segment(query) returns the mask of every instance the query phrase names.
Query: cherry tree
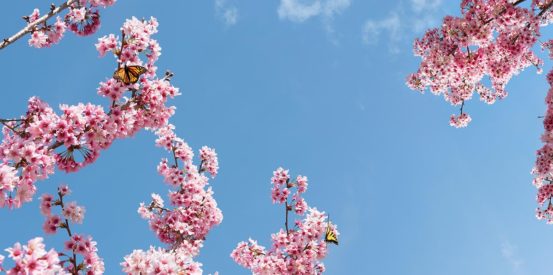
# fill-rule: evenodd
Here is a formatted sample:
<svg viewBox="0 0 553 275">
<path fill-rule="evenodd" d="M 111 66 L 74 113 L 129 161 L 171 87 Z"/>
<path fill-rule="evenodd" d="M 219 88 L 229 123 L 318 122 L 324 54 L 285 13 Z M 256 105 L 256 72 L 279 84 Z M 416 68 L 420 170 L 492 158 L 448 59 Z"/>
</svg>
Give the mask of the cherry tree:
<svg viewBox="0 0 553 275">
<path fill-rule="evenodd" d="M 169 100 L 180 95 L 179 89 L 173 86 L 170 81 L 174 74 L 168 71 L 159 76 L 156 64 L 162 49 L 152 36 L 157 33 L 158 23 L 156 19 L 142 20 L 133 17 L 124 22 L 119 35 L 111 34 L 99 38 L 96 47 L 101 57 L 108 55 L 115 57 L 114 67 L 123 71 L 127 79 L 116 76 L 100 83 L 96 93 L 107 100 L 106 106 L 83 103 L 72 105 L 60 105 L 59 113 L 36 96 L 29 99 L 26 113 L 18 118 L 1 118 L 3 138 L 0 143 L 0 208 L 16 209 L 34 199 L 38 182 L 46 179 L 58 169 L 70 173 L 76 172 L 97 160 L 103 150 L 107 150 L 115 140 L 130 137 L 144 129 L 156 134 L 155 145 L 169 153 L 169 158 L 162 158 L 157 167 L 158 172 L 171 189 L 167 195 L 167 206 L 161 195 L 152 193 L 150 202 L 140 204 L 137 213 L 145 219 L 156 236 L 166 246 L 135 250 L 124 256 L 121 265 L 123 272 L 130 274 L 202 274 L 202 264 L 194 260 L 199 253 L 209 231 L 222 222 L 223 216 L 215 201 L 209 179 L 217 176 L 219 167 L 216 150 L 203 146 L 196 157 L 193 149 L 175 133 L 175 126 L 169 122 L 176 108 L 167 104 Z M 101 274 L 105 272 L 103 260 L 92 237 L 71 231 L 71 224 L 84 222 L 85 207 L 66 200 L 71 192 L 68 186 L 61 185 L 56 195 L 42 194 L 39 211 L 46 217 L 42 229 L 46 235 L 64 232 L 68 237 L 61 250 L 46 249 L 42 237 L 33 238 L 24 245 L 17 243 L 6 250 L 8 258 L 13 261 L 13 267 L 7 267 L 4 256 L 0 255 L 0 271 L 9 274 Z M 326 244 L 322 239 L 327 227 L 325 214 L 309 207 L 301 197 L 307 186 L 307 179 L 299 176 L 294 184 L 284 179 L 284 170 L 278 169 L 274 176 L 280 175 L 273 190 L 273 199 L 286 203 L 286 234 L 296 238 L 280 239 L 281 246 L 293 247 L 301 245 L 303 249 L 295 254 L 288 250 L 284 272 L 291 270 L 310 270 L 325 271 L 321 261 L 326 254 Z M 29 33 L 29 45 L 38 48 L 48 47 L 59 42 L 67 28 L 78 35 L 90 35 L 96 32 L 100 25 L 98 8 L 113 5 L 115 0 L 69 0 L 57 7 L 52 5 L 49 12 L 41 17 L 36 8 L 30 16 L 23 17 L 28 25 L 0 44 L 0 50 Z M 288 229 L 288 212 L 293 210 L 302 216 L 308 211 L 305 221 L 296 223 L 298 230 Z M 132 66 L 140 69 L 140 73 L 133 74 L 134 80 L 130 79 L 127 69 Z M 298 190 L 288 205 L 289 190 L 295 186 Z M 67 11 L 63 18 L 59 17 L 50 25 L 48 20 Z M 232 256 L 240 264 L 249 261 L 239 256 Z M 332 233 L 338 234 L 333 224 Z M 279 252 L 274 257 L 286 255 Z"/>
<path fill-rule="evenodd" d="M 443 95 L 445 100 L 451 104 L 460 107 L 459 114 L 450 116 L 450 125 L 458 128 L 467 126 L 472 119 L 465 111 L 466 104 L 476 92 L 481 100 L 488 104 L 493 104 L 507 96 L 506 86 L 510 79 L 526 68 L 534 66 L 541 73 L 543 62 L 534 50 L 535 43 L 539 43 L 542 50 L 549 50 L 549 58 L 553 58 L 553 40 L 540 41 L 540 29 L 553 21 L 553 0 L 461 0 L 461 16 L 446 16 L 441 27 L 428 30 L 423 37 L 414 41 L 414 54 L 423 58 L 419 69 L 408 77 L 407 84 L 411 89 L 423 92 L 428 88 L 434 95 Z M 544 144 L 538 151 L 535 166 L 532 170 L 534 177 L 533 184 L 538 188 L 536 217 L 553 224 L 553 88 L 551 88 L 545 98 L 547 109 L 543 122 L 545 131 L 541 138 Z M 553 87 L 553 70 L 547 74 L 547 81 Z"/>
</svg>

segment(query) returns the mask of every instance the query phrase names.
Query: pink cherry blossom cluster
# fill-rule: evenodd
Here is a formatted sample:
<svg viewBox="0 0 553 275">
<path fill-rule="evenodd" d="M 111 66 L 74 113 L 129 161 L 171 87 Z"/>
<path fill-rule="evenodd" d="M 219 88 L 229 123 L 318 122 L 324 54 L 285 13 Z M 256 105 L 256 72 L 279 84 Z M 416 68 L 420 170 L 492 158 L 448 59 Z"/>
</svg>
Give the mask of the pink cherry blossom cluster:
<svg viewBox="0 0 553 275">
<path fill-rule="evenodd" d="M 35 97 L 29 100 L 27 114 L 18 119 L 0 119 L 4 138 L 0 144 L 0 207 L 20 207 L 22 203 L 30 201 L 36 191 L 35 182 L 46 178 L 53 173 L 55 166 L 67 172 L 74 172 L 95 161 L 98 157 L 101 150 L 108 148 L 116 138 L 125 138 L 133 135 L 143 128 L 157 129 L 167 124 L 169 119 L 174 113 L 175 107 L 165 105 L 168 99 L 180 95 L 179 91 L 168 82 L 172 74 L 168 73 L 161 80 L 155 77 L 156 68 L 154 64 L 160 54 L 160 48 L 156 41 L 149 37 L 157 32 L 157 21 L 153 18 L 147 22 L 133 18 L 124 23 L 122 40 L 115 43 L 113 52 L 118 61 L 118 66 L 143 64 L 140 58 L 142 53 L 146 58 L 145 66 L 149 70 L 138 83 L 126 85 L 112 78 L 99 84 L 98 94 L 107 97 L 111 102 L 108 113 L 102 106 L 90 104 L 60 105 L 62 114 L 58 115 L 46 103 Z M 106 37 L 98 39 L 97 49 L 104 54 L 102 45 L 112 46 Z M 127 90 L 131 92 L 130 98 L 122 97 Z M 187 153 L 181 149 L 178 154 Z M 96 4 L 104 2 L 95 1 Z"/>
<path fill-rule="evenodd" d="M 10 275 L 27 274 L 70 274 L 63 269 L 58 253 L 53 249 L 46 251 L 45 246 L 43 243 L 43 238 L 38 237 L 28 241 L 26 245 L 21 245 L 20 243 L 16 243 L 10 248 L 4 250 L 9 253 L 7 257 L 14 261 L 14 268 L 3 268 L 2 263 L 3 265 L 4 256 L 0 255 L 0 271 Z"/>
<path fill-rule="evenodd" d="M 124 262 L 121 263 L 122 269 L 126 274 L 139 275 L 162 274 L 189 274 L 193 275 L 202 274 L 201 264 L 193 261 L 192 257 L 186 249 L 182 248 L 178 248 L 172 251 L 167 251 L 166 249 L 150 247 L 149 251 L 135 250 L 130 254 L 124 257 Z"/>
<path fill-rule="evenodd" d="M 414 46 L 414 54 L 421 57 L 422 61 L 417 72 L 408 77 L 407 84 L 411 89 L 423 92 L 427 88 L 436 95 L 443 95 L 445 99 L 453 105 L 460 105 L 472 98 L 474 91 L 478 93 L 481 100 L 491 105 L 497 100 L 508 96 L 505 87 L 511 77 L 530 66 L 536 66 L 540 73 L 543 62 L 531 49 L 540 34 L 540 27 L 550 22 L 552 17 L 551 12 L 553 1 L 549 0 L 541 1 L 532 0 L 529 8 L 519 6 L 524 0 L 515 1 L 505 0 L 462 0 L 461 5 L 461 17 L 446 16 L 441 27 L 428 30 L 422 38 L 415 41 Z M 450 125 L 457 127 L 465 127 L 470 121 L 470 117 L 461 112 L 461 116 L 450 118 Z M 489 80 L 492 88 L 485 87 L 483 82 Z"/>
<path fill-rule="evenodd" d="M 217 175 L 219 167 L 218 161 L 217 154 L 215 150 L 206 146 L 203 146 L 200 151 L 200 157 L 201 161 L 200 170 L 204 170 L 210 173 L 213 179 L 216 175 Z"/>
<path fill-rule="evenodd" d="M 471 121 L 471 117 L 467 114 L 465 113 L 461 113 L 463 114 L 457 115 L 459 116 L 451 115 L 450 120 L 450 125 L 455 127 L 458 128 L 462 128 L 467 127 L 469 122 Z"/>
<path fill-rule="evenodd" d="M 89 236 L 85 236 L 72 233 L 70 226 L 70 222 L 77 223 L 83 223 L 85 208 L 77 205 L 76 202 L 64 203 L 64 199 L 70 192 L 68 185 L 63 185 L 58 188 L 57 198 L 50 194 L 43 194 L 41 198 L 40 211 L 46 218 L 43 229 L 46 234 L 52 234 L 56 233 L 57 229 L 63 229 L 68 233 L 69 240 L 64 243 L 64 249 L 71 254 L 58 253 L 61 258 L 66 258 L 58 262 L 68 274 L 103 274 L 104 270 L 104 264 L 102 259 L 98 256 L 97 251 L 96 242 Z M 52 208 L 58 206 L 60 207 L 61 216 L 52 214 Z M 77 263 L 77 255 L 81 255 L 83 259 L 81 263 Z"/>
<path fill-rule="evenodd" d="M 273 202 L 285 203 L 286 213 L 285 228 L 272 235 L 272 245 L 270 249 L 258 245 L 256 241 L 251 239 L 247 242 L 240 242 L 230 255 L 234 261 L 251 270 L 253 274 L 322 274 L 325 270 L 324 264 L 320 261 L 327 255 L 327 244 L 324 239 L 327 230 L 331 230 L 334 234 L 339 235 L 336 225 L 330 224 L 326 215 L 315 208 L 310 208 L 301 196 L 307 189 L 307 178 L 303 176 L 298 176 L 295 182 L 290 182 L 289 171 L 279 167 L 273 174 L 272 181 L 273 187 L 272 191 L 273 197 Z M 304 219 L 295 221 L 295 228 L 288 228 L 288 215 L 293 208 L 296 214 Z M 288 204 L 289 188 L 297 188 L 296 192 L 292 197 L 292 203 Z M 283 197 L 284 192 L 288 194 Z"/>
<path fill-rule="evenodd" d="M 133 274 L 201 274 L 201 265 L 192 259 L 198 254 L 209 231 L 215 226 L 221 223 L 223 217 L 222 213 L 213 197 L 213 192 L 208 185 L 208 178 L 202 173 L 209 170 L 213 177 L 216 173 L 216 168 L 205 168 L 217 166 L 218 161 L 215 150 L 204 146 L 200 152 L 202 165 L 199 169 L 193 162 L 194 153 L 185 141 L 175 135 L 173 125 L 169 124 L 155 131 L 157 137 L 156 144 L 173 154 L 174 164 L 170 166 L 167 159 L 162 159 L 158 167 L 158 171 L 163 177 L 165 182 L 177 189 L 168 193 L 171 209 L 167 208 L 161 196 L 157 194 L 151 194 L 152 200 L 148 205 L 141 203 L 138 212 L 143 218 L 148 220 L 150 227 L 156 234 L 161 242 L 168 244 L 168 249 L 152 248 L 148 251 L 136 250 L 125 257 L 125 261 L 121 263 L 124 273 Z"/>
<path fill-rule="evenodd" d="M 553 71 L 550 71 L 547 76 L 547 81 L 549 82 L 550 88 L 546 97 L 545 102 L 547 106 L 547 110 L 543 122 L 544 128 L 544 132 L 541 138 L 544 143 L 543 147 L 537 151 L 537 157 L 535 166 L 532 172 L 535 177 L 533 183 L 538 189 L 537 199 L 538 207 L 536 210 L 536 216 L 539 220 L 544 219 L 550 224 L 553 224 L 553 206 L 552 202 L 553 194 Z"/>
<path fill-rule="evenodd" d="M 97 7 L 106 7 L 114 4 L 116 0 L 70 0 L 67 7 L 68 11 L 63 19 L 58 16 L 52 25 L 45 23 L 34 27 L 31 31 L 31 36 L 28 42 L 30 46 L 38 48 L 48 47 L 59 42 L 63 36 L 66 29 L 68 29 L 80 36 L 86 36 L 95 33 L 100 26 L 100 15 Z M 31 15 L 24 17 L 28 24 L 32 24 L 40 18 L 40 10 L 35 8 Z M 49 12 L 52 13 L 56 8 L 53 4 Z"/>
</svg>

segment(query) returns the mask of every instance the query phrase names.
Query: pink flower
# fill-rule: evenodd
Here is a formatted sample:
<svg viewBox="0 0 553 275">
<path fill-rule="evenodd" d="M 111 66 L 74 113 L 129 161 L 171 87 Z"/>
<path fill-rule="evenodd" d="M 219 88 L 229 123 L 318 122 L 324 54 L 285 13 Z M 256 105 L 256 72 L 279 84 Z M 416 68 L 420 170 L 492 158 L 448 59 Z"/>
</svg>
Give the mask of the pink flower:
<svg viewBox="0 0 553 275">
<path fill-rule="evenodd" d="M 84 9 L 83 7 L 84 11 L 83 15 L 83 10 L 75 9 L 73 14 L 66 15 L 66 19 L 69 23 L 68 28 L 76 34 L 80 36 L 87 36 L 95 33 L 100 26 L 100 16 L 98 10 Z"/>
<path fill-rule="evenodd" d="M 84 215 L 85 211 L 84 207 L 80 206 L 77 205 L 76 202 L 70 202 L 65 205 L 63 209 L 63 213 L 64 217 L 75 223 L 81 224 L 84 218 Z"/>
<path fill-rule="evenodd" d="M 100 56 L 104 56 L 108 51 L 115 51 L 118 47 L 118 42 L 119 38 L 112 34 L 110 34 L 110 35 L 99 38 L 97 44 L 95 44 L 96 48 L 100 54 Z"/>
<path fill-rule="evenodd" d="M 275 171 L 273 172 L 273 176 L 271 180 L 274 185 L 279 186 L 286 184 L 290 178 L 288 172 L 289 174 L 289 170 L 285 170 L 281 167 L 280 167 Z"/>
<path fill-rule="evenodd" d="M 294 211 L 297 213 L 295 214 L 302 215 L 307 209 L 307 204 L 303 198 L 299 197 L 299 195 L 295 198 Z"/>
<path fill-rule="evenodd" d="M 203 146 L 200 151 L 200 158 L 202 162 L 201 170 L 205 170 L 207 171 L 214 177 L 216 176 L 219 168 L 217 154 L 214 149 L 207 147 L 208 146 Z"/>
<path fill-rule="evenodd" d="M 71 192 L 70 188 L 68 187 L 70 186 L 63 184 L 65 185 L 60 185 L 58 188 L 58 193 L 62 196 L 66 196 L 70 194 Z"/>
<path fill-rule="evenodd" d="M 35 8 L 32 13 L 33 14 L 29 15 L 29 23 L 33 23 L 35 21 L 40 18 L 40 13 L 39 9 L 37 9 Z"/>
<path fill-rule="evenodd" d="M 299 193 L 303 193 L 306 192 L 308 184 L 308 182 L 307 177 L 299 175 L 296 179 L 296 184 Z"/>
<path fill-rule="evenodd" d="M 8 165 L 4 164 L 0 164 L 0 191 L 7 192 L 12 192 L 14 189 L 18 184 L 19 180 L 17 176 L 17 171 L 12 167 Z"/>
<path fill-rule="evenodd" d="M 155 206 L 162 208 L 164 207 L 164 202 L 160 195 L 153 193 L 151 195 L 152 199 L 152 203 L 153 202 Z"/>
<path fill-rule="evenodd" d="M 31 37 L 28 42 L 30 46 L 37 48 L 42 48 L 47 46 L 48 44 L 48 35 L 43 31 L 34 31 L 31 35 Z"/>
<path fill-rule="evenodd" d="M 48 234 L 52 234 L 56 233 L 57 229 L 60 225 L 61 223 L 61 219 L 59 216 L 55 215 L 51 215 L 47 217 L 44 224 L 43 223 L 43 228 L 44 232 Z"/>
<path fill-rule="evenodd" d="M 70 8 L 70 10 L 66 17 L 66 19 L 72 22 L 76 22 L 74 23 L 80 22 L 85 20 L 87 11 L 85 7 L 80 7 L 82 8 Z"/>
<path fill-rule="evenodd" d="M 53 196 L 49 194 L 43 194 L 41 198 L 40 210 L 43 215 L 45 216 L 49 216 L 51 215 L 51 211 L 52 205 Z"/>
<path fill-rule="evenodd" d="M 124 262 L 121 263 L 122 269 L 126 274 L 142 274 L 146 275 L 153 274 L 202 274 L 201 264 L 193 261 L 191 255 L 179 248 L 173 252 L 158 248 L 150 247 L 149 251 L 135 250 L 130 254 L 124 257 Z"/>
<path fill-rule="evenodd" d="M 460 115 L 459 116 L 451 115 L 450 120 L 450 125 L 457 128 L 462 128 L 467 127 L 469 122 L 471 121 L 471 117 L 468 114 L 464 113 Z"/>
<path fill-rule="evenodd" d="M 28 241 L 27 245 L 22 246 L 21 244 L 17 243 L 12 247 L 5 250 L 10 254 L 7 256 L 15 262 L 15 266 L 11 269 L 7 269 L 5 270 L 7 274 L 68 274 L 64 272 L 59 259 L 58 254 L 55 250 L 45 251 L 45 245 L 42 243 L 43 239 L 38 237 Z M 4 257 L 0 255 L 0 270 L 3 270 L 1 266 Z"/>
</svg>

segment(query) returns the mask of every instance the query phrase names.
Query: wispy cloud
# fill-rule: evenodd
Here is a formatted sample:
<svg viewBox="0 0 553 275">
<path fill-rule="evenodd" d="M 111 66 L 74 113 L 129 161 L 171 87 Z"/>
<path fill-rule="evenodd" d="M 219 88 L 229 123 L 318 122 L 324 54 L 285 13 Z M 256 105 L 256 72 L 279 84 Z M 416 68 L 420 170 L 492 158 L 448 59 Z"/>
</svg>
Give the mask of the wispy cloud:
<svg viewBox="0 0 553 275">
<path fill-rule="evenodd" d="M 296 0 L 281 0 L 280 5 L 277 11 L 280 19 L 285 20 L 289 20 L 293 22 L 301 23 L 310 18 L 319 15 L 321 12 L 321 1 L 316 1 L 310 4 L 303 4 Z"/>
<path fill-rule="evenodd" d="M 345 11 L 351 4 L 351 0 L 313 0 L 309 1 L 295 0 L 280 0 L 280 4 L 277 11 L 278 15 L 281 20 L 288 20 L 296 23 L 300 23 L 315 17 L 320 17 L 324 25 L 326 31 L 331 34 L 335 32 L 332 23 L 335 16 Z"/>
<path fill-rule="evenodd" d="M 367 20 L 364 25 L 362 33 L 362 38 L 364 43 L 370 45 L 374 45 L 378 43 L 380 35 L 384 32 L 387 33 L 392 46 L 391 51 L 395 52 L 399 51 L 396 46 L 397 42 L 401 39 L 401 22 L 400 17 L 396 12 L 392 13 L 386 18 L 379 21 Z"/>
<path fill-rule="evenodd" d="M 235 6 L 231 5 L 227 5 L 227 1 L 225 0 L 215 0 L 215 12 L 218 17 L 222 19 L 226 26 L 229 27 L 235 25 L 238 21 L 239 15 L 238 10 Z"/>
<path fill-rule="evenodd" d="M 501 246 L 501 253 L 504 259 L 506 259 L 512 267 L 514 272 L 518 272 L 517 273 L 521 272 L 521 269 L 524 263 L 522 259 L 519 256 L 517 252 L 517 247 L 508 241 L 504 241 Z"/>
<path fill-rule="evenodd" d="M 388 48 L 391 53 L 400 53 L 400 47 L 399 43 L 406 34 L 414 33 L 418 34 L 429 28 L 438 24 L 437 12 L 442 4 L 442 0 L 410 0 L 410 8 L 407 8 L 407 12 L 400 4 L 393 12 L 389 13 L 387 17 L 379 20 L 367 20 L 364 24 L 362 30 L 362 41 L 368 45 L 375 45 L 379 43 L 382 36 L 388 36 Z"/>
<path fill-rule="evenodd" d="M 442 4 L 442 0 L 411 0 L 411 5 L 413 10 L 417 13 L 419 13 L 423 11 L 427 11 L 436 10 Z"/>
</svg>

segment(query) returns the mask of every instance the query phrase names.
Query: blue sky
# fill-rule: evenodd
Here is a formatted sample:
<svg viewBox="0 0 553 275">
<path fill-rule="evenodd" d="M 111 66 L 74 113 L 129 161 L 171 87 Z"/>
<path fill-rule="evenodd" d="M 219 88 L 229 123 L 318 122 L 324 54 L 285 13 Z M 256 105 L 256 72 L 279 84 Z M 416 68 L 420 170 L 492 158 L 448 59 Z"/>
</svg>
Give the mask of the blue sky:
<svg viewBox="0 0 553 275">
<path fill-rule="evenodd" d="M 511 95 L 491 107 L 474 99 L 464 107 L 474 119 L 467 129 L 454 129 L 448 125 L 449 115 L 458 111 L 438 97 L 411 92 L 404 84 L 405 77 L 416 69 L 420 60 L 411 54 L 412 41 L 427 27 L 437 25 L 445 14 L 458 14 L 458 1 L 422 0 L 385 1 L 335 0 L 305 1 L 295 5 L 295 1 L 162 1 L 122 0 L 102 12 L 102 27 L 94 36 L 82 38 L 69 33 L 60 44 L 48 49 L 32 49 L 22 40 L 0 52 L 2 91 L 0 118 L 16 117 L 24 113 L 27 99 L 36 94 L 53 106 L 83 102 L 108 104 L 96 94 L 97 83 L 110 77 L 116 65 L 111 57 L 100 59 L 94 47 L 97 37 L 118 31 L 125 18 L 155 16 L 161 23 L 156 37 L 163 50 L 157 67 L 175 72 L 173 82 L 184 94 L 171 102 L 178 108 L 172 120 L 180 134 L 195 150 L 206 144 L 217 149 L 221 168 L 219 177 L 212 181 L 215 196 L 224 215 L 223 223 L 210 233 L 199 258 L 206 273 L 247 274 L 246 270 L 235 264 L 228 256 L 237 243 L 250 237 L 268 246 L 271 234 L 283 226 L 283 210 L 270 201 L 270 176 L 279 165 L 289 169 L 293 175 L 307 175 L 310 181 L 306 198 L 309 204 L 330 213 L 341 232 L 340 246 L 331 248 L 325 263 L 330 274 L 549 274 L 553 228 L 534 219 L 535 193 L 530 174 L 542 129 L 540 117 L 545 109 L 543 99 L 548 89 L 544 77 L 531 68 L 514 78 L 507 87 Z M 168 189 L 156 171 L 156 165 L 167 153 L 154 146 L 154 135 L 144 131 L 132 138 L 116 141 L 94 164 L 72 175 L 61 172 L 38 184 L 38 194 L 53 192 L 60 183 L 68 183 L 74 191 L 71 197 L 87 208 L 84 224 L 73 229 L 95 237 L 109 274 L 118 273 L 121 258 L 132 251 L 159 244 L 147 224 L 135 213 L 139 203 L 148 200 L 151 192 L 165 194 Z M 42 234 L 37 199 L 19 210 L 1 210 L 1 249 Z M 20 16 L 29 14 L 34 7 L 48 8 L 41 0 L 11 2 L 0 9 L 0 34 L 7 36 L 24 26 Z M 60 247 L 62 235 L 46 238 L 47 245 Z M 545 72 L 552 66 L 546 61 Z"/>
</svg>

